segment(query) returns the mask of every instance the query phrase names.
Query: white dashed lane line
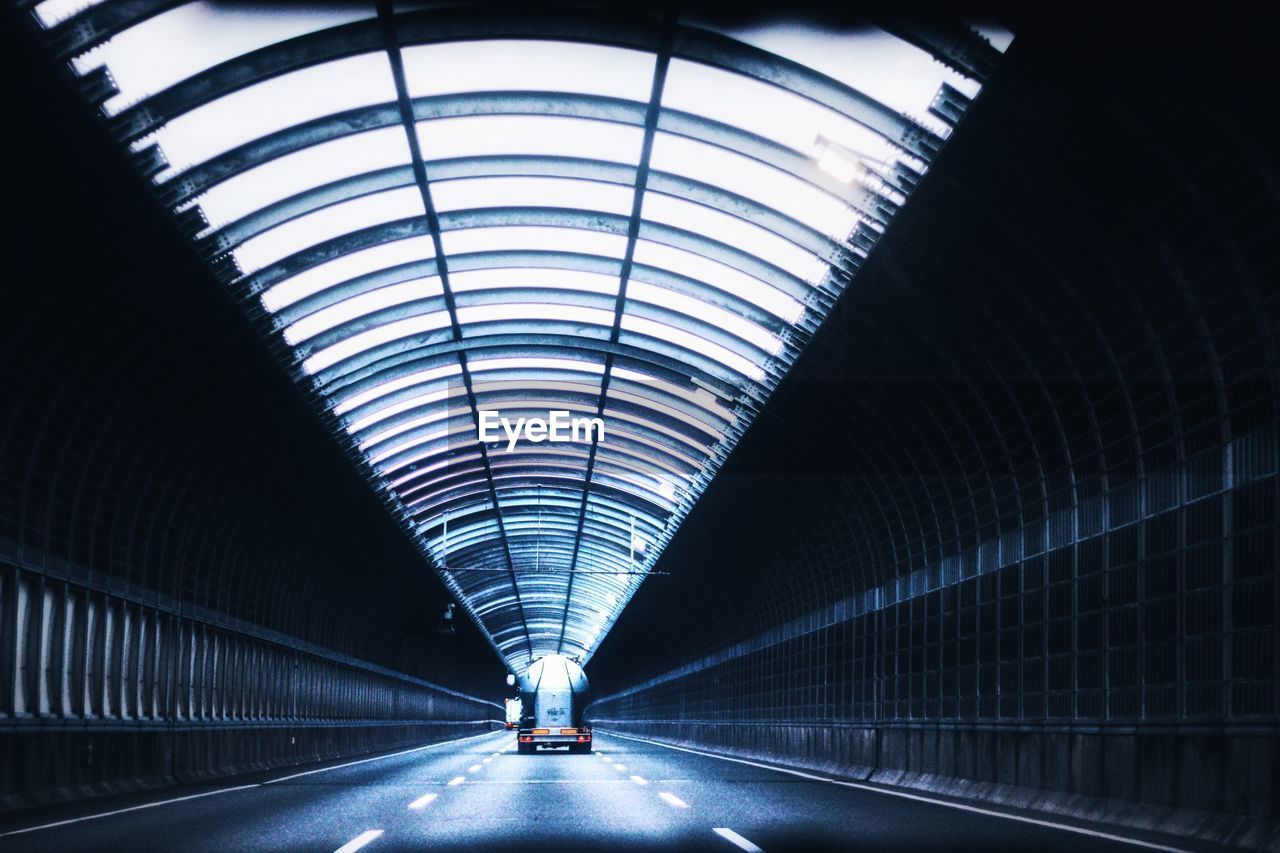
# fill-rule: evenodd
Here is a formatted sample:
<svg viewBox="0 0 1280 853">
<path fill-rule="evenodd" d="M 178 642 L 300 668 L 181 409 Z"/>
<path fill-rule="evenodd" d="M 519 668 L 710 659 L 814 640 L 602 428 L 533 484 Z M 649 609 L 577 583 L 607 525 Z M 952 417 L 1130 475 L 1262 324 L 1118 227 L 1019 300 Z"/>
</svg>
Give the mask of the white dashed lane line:
<svg viewBox="0 0 1280 853">
<path fill-rule="evenodd" d="M 660 792 L 658 796 L 665 802 L 674 807 L 679 808 L 689 808 L 688 804 L 670 792 Z"/>
<path fill-rule="evenodd" d="M 414 810 L 419 810 L 430 804 L 432 802 L 437 799 L 438 794 L 434 793 L 428 793 L 409 804 L 408 808 Z"/>
<path fill-rule="evenodd" d="M 383 830 L 379 829 L 367 830 L 349 841 L 337 849 L 334 853 L 353 853 L 369 844 L 383 835 Z"/>
<path fill-rule="evenodd" d="M 469 767 L 467 773 L 475 773 L 481 768 L 481 764 L 476 764 Z"/>
<path fill-rule="evenodd" d="M 747 853 L 764 853 L 763 849 L 741 835 L 728 828 L 722 827 L 717 827 L 712 829 L 716 834 L 728 841 Z"/>
<path fill-rule="evenodd" d="M 648 781 L 642 777 L 637 775 L 630 775 L 630 780 L 639 785 L 647 785 Z"/>
<path fill-rule="evenodd" d="M 626 766 L 619 763 L 613 765 L 615 770 L 621 771 L 625 771 Z"/>
<path fill-rule="evenodd" d="M 457 776 L 450 780 L 447 784 L 449 786 L 455 786 L 460 784 L 465 781 L 465 776 Z"/>
</svg>

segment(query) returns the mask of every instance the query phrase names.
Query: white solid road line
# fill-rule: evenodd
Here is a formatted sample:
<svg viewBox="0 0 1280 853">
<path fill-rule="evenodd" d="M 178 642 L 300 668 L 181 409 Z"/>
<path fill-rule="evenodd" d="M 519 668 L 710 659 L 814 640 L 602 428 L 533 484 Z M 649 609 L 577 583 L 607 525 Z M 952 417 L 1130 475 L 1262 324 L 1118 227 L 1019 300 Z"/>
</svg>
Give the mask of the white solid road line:
<svg viewBox="0 0 1280 853">
<path fill-rule="evenodd" d="M 688 804 L 670 792 L 660 792 L 658 796 L 670 805 L 679 808 L 689 808 Z"/>
<path fill-rule="evenodd" d="M 337 849 L 334 853 L 353 853 L 369 844 L 383 835 L 383 830 L 379 829 L 365 831 Z"/>
<path fill-rule="evenodd" d="M 647 785 L 648 781 L 642 777 L 635 775 L 631 775 L 630 779 L 637 784 L 642 785 Z"/>
<path fill-rule="evenodd" d="M 1003 812 L 976 806 L 854 782 L 826 777 L 806 772 L 669 744 L 645 738 L 608 731 L 609 736 L 661 746 L 670 749 L 787 774 L 810 780 L 938 805 L 984 815 L 1011 820 L 1171 853 L 1193 853 L 1185 848 L 1174 847 L 1058 822 Z"/>
<path fill-rule="evenodd" d="M 449 786 L 455 786 L 460 784 L 465 781 L 465 776 L 457 776 L 450 780 L 447 784 Z"/>
<path fill-rule="evenodd" d="M 210 796 L 258 787 L 258 783 L 225 788 L 158 801 L 80 817 L 72 818 L 0 833 L 0 837 L 12 836 L 111 816 Z"/>
<path fill-rule="evenodd" d="M 501 731 L 478 734 L 435 743 L 383 755 L 375 756 L 346 763 L 293 774 L 263 782 L 234 786 L 152 802 L 124 808 L 27 827 L 0 833 L 0 838 L 68 825 L 112 816 L 236 791 L 252 789 L 261 785 L 273 784 L 314 774 L 370 762 L 392 758 L 411 753 L 498 734 L 505 734 Z"/>
<path fill-rule="evenodd" d="M 717 827 L 712 830 L 718 835 L 725 839 L 747 853 L 764 853 L 763 849 L 731 829 L 723 827 Z"/>
<path fill-rule="evenodd" d="M 414 810 L 418 810 L 422 809 L 437 799 L 438 794 L 434 793 L 428 793 L 409 804 L 408 808 Z"/>
</svg>

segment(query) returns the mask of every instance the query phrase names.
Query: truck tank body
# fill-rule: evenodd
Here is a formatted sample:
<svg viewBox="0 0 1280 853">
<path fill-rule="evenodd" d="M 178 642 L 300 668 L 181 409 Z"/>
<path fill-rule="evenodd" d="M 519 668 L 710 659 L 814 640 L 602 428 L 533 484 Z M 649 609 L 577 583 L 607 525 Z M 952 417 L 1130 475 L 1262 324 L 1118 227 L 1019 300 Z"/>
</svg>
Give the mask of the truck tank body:
<svg viewBox="0 0 1280 853">
<path fill-rule="evenodd" d="M 534 662 L 519 681 L 522 709 L 517 739 L 520 753 L 529 753 L 541 748 L 568 746 L 571 752 L 590 752 L 592 738 L 590 726 L 583 719 L 583 712 L 589 700 L 589 683 L 581 667 L 572 659 L 559 655 L 548 655 Z"/>
</svg>

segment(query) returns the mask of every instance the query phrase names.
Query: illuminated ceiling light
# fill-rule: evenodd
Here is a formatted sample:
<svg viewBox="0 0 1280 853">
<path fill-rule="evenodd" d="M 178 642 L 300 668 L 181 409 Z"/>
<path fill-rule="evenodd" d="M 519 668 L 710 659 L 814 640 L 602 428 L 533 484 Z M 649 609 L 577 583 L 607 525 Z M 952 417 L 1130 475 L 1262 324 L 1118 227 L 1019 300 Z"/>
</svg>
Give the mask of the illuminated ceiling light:
<svg viewBox="0 0 1280 853">
<path fill-rule="evenodd" d="M 618 600 L 616 595 L 613 593 L 606 593 L 606 601 L 611 605 L 616 605 Z"/>
<path fill-rule="evenodd" d="M 852 183 L 865 173 L 866 166 L 855 152 L 819 134 L 815 139 L 814 146 L 818 153 L 818 167 L 843 183 Z"/>
<path fill-rule="evenodd" d="M 632 538 L 631 547 L 636 554 L 643 554 L 646 552 L 648 545 L 647 541 L 638 536 Z"/>
<path fill-rule="evenodd" d="M 658 494 L 669 500 L 674 500 L 676 493 L 675 485 L 669 481 L 664 479 L 658 481 L 657 488 Z"/>
</svg>

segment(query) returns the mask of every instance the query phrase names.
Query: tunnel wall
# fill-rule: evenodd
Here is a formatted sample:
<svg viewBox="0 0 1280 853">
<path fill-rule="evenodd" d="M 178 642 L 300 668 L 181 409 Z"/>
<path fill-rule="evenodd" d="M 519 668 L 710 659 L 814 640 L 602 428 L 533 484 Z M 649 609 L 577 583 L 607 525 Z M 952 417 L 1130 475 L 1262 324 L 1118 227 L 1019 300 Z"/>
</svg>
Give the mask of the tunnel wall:
<svg viewBox="0 0 1280 853">
<path fill-rule="evenodd" d="M 590 711 L 598 726 L 855 777 L 1241 844 L 1280 847 L 1275 808 L 1280 788 L 1280 569 L 1276 426 L 1280 417 L 1280 197 L 1273 131 L 1250 106 L 1277 85 L 1273 18 L 1201 5 L 1198 14 L 1157 20 L 1116 9 L 1024 28 L 926 176 L 684 524 L 587 666 L 601 700 Z M 1230 58 L 1189 64 L 1188 55 Z"/>
<path fill-rule="evenodd" d="M 1267 429 L 1022 528 L 597 700 L 589 711 L 595 726 L 877 782 L 1253 847 L 1279 844 L 1280 740 L 1275 724 L 1276 518 L 1280 446 L 1276 429 Z"/>
<path fill-rule="evenodd" d="M 499 708 L 495 704 L 207 613 L 190 614 L 57 575 L 58 566 L 23 567 L 11 548 L 0 552 L 0 659 L 4 663 L 0 685 L 0 810 L 60 800 L 198 781 L 475 734 L 499 727 Z"/>
</svg>

